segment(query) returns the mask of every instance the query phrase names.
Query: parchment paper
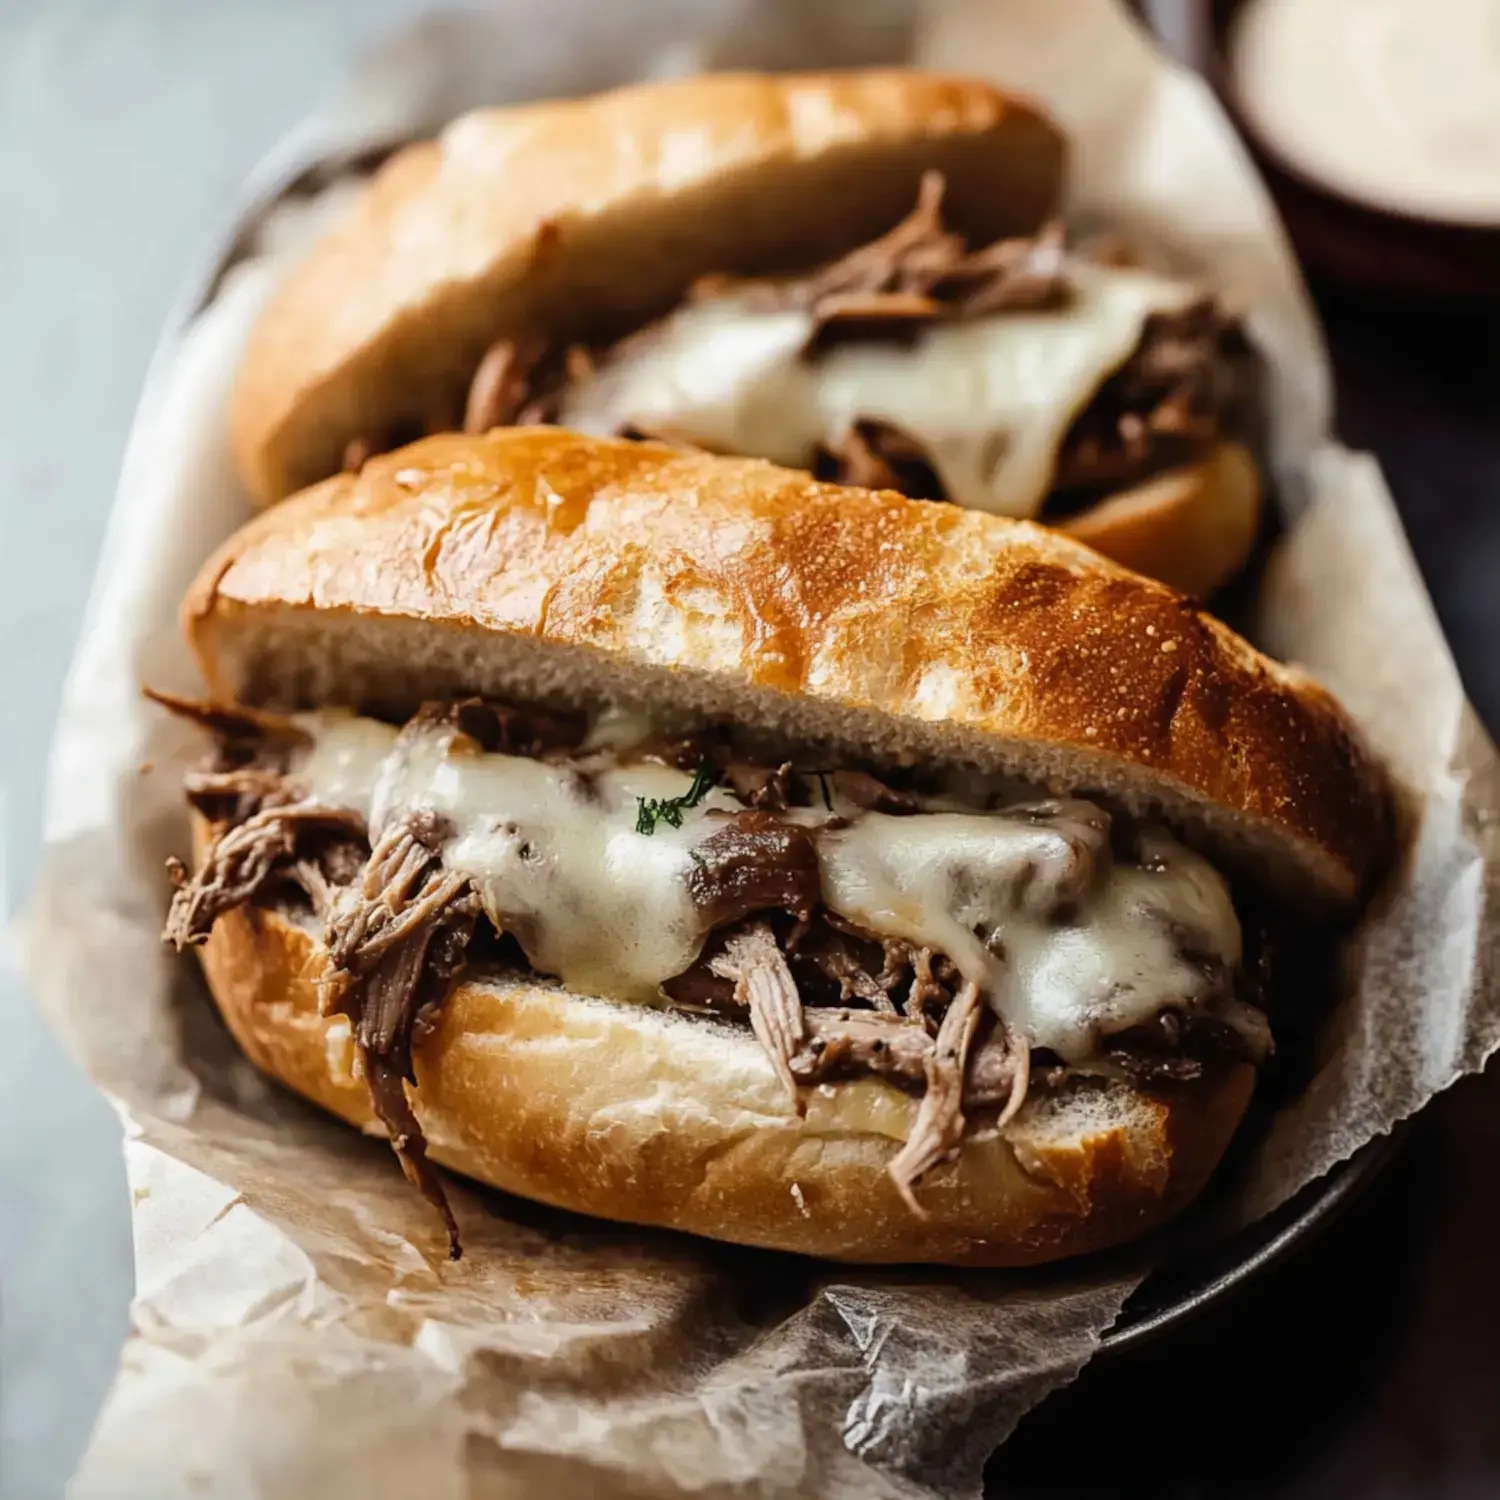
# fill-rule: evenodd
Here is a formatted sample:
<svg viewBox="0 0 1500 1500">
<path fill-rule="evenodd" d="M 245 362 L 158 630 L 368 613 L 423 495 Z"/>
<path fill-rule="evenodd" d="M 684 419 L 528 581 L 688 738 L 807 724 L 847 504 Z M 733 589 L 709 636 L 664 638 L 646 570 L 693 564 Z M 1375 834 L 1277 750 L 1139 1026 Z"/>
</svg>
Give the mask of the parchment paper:
<svg viewBox="0 0 1500 1500">
<path fill-rule="evenodd" d="M 191 965 L 166 960 L 156 939 L 167 896 L 161 860 L 185 844 L 178 784 L 192 736 L 141 706 L 137 685 L 194 686 L 174 622 L 177 599 L 208 550 L 247 514 L 227 457 L 222 411 L 235 356 L 254 312 L 314 222 L 340 210 L 339 195 L 283 209 L 201 318 L 163 350 L 148 380 L 55 741 L 44 860 L 28 931 L 36 995 L 122 1113 L 135 1207 L 137 1301 L 119 1379 L 72 1490 L 76 1496 L 220 1497 L 606 1495 L 960 1496 L 976 1493 L 983 1459 L 1033 1404 L 1084 1366 L 1155 1251 L 1027 1276 L 857 1272 L 586 1221 L 458 1186 L 468 1253 L 456 1267 L 384 1147 L 323 1118 L 256 1076 L 225 1035 Z M 747 61 L 765 66 L 903 55 L 994 77 L 1043 99 L 1071 130 L 1076 216 L 1131 228 L 1169 256 L 1206 268 L 1243 301 L 1274 368 L 1275 460 L 1295 521 L 1261 591 L 1259 636 L 1276 653 L 1301 661 L 1340 691 L 1404 784 L 1412 849 L 1350 953 L 1349 986 L 1314 1081 L 1241 1167 L 1229 1204 L 1239 1219 L 1264 1212 L 1484 1061 L 1500 1039 L 1493 975 L 1500 763 L 1467 705 L 1375 465 L 1327 442 L 1328 366 L 1288 254 L 1242 153 L 1202 85 L 1167 69 L 1110 0 L 947 0 L 916 19 L 903 3 L 604 6 L 507 4 L 491 19 L 443 20 L 384 52 L 358 87 L 299 133 L 296 150 L 343 158 L 477 100 L 580 90 L 638 75 Z"/>
</svg>

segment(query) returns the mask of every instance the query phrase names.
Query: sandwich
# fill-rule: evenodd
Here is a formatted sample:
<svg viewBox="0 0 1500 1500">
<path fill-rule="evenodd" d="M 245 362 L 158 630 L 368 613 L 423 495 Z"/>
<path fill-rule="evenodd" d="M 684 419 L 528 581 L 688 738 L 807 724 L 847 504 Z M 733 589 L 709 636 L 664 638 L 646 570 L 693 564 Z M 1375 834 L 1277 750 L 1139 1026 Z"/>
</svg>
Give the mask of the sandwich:
<svg viewBox="0 0 1500 1500">
<path fill-rule="evenodd" d="M 376 171 L 351 215 L 324 237 L 272 298 L 250 340 L 231 406 L 232 440 L 245 485 L 264 504 L 425 433 L 547 423 L 602 436 L 646 437 L 802 468 L 819 477 L 1045 522 L 1184 592 L 1207 594 L 1242 568 L 1262 518 L 1257 363 L 1238 320 L 1213 289 L 1146 264 L 1118 235 L 1071 240 L 1059 216 L 1067 151 L 1058 130 L 1033 108 L 977 81 L 894 69 L 831 75 L 723 75 L 648 84 L 586 99 L 483 111 L 458 119 L 436 140 L 400 150 Z"/>
<path fill-rule="evenodd" d="M 208 690 L 202 701 L 156 696 L 208 732 L 211 754 L 186 776 L 195 857 L 176 865 L 167 939 L 197 952 L 224 1020 L 256 1065 L 335 1115 L 384 1134 L 459 1241 L 434 1161 L 509 1192 L 591 1215 L 854 1262 L 1032 1264 L 1133 1239 L 1194 1199 L 1234 1135 L 1274 1043 L 1267 1015 L 1316 1002 L 1275 961 L 1279 933 L 1348 921 L 1376 876 L 1391 828 L 1386 785 L 1336 701 L 1308 678 L 1270 661 L 1184 598 L 1034 524 L 825 482 L 768 464 L 538 427 L 432 437 L 323 482 L 256 517 L 206 564 L 184 603 L 185 628 Z"/>
</svg>

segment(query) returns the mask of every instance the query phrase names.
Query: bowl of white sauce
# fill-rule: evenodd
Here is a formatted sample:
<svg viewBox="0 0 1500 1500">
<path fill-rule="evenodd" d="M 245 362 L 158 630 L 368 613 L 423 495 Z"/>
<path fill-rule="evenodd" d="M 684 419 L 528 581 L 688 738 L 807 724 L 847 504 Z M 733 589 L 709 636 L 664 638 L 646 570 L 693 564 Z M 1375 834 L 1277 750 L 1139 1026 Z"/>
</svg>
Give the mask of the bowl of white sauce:
<svg viewBox="0 0 1500 1500">
<path fill-rule="evenodd" d="M 1429 297 L 1500 299 L 1500 0 L 1210 0 L 1199 61 L 1258 157 L 1299 249 L 1312 269 L 1344 283 Z"/>
</svg>

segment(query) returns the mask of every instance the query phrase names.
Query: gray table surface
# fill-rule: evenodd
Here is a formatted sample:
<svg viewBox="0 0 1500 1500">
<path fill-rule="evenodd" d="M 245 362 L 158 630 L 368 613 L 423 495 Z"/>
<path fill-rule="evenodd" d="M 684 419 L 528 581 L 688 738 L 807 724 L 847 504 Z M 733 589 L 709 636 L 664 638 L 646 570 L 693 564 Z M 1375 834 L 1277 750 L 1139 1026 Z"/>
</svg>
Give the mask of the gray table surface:
<svg viewBox="0 0 1500 1500">
<path fill-rule="evenodd" d="M 420 7 L 412 0 L 0 0 L 0 655 L 0 687 L 10 711 L 0 722 L 0 902 L 9 915 L 30 886 L 36 861 L 46 737 L 79 620 L 135 399 L 156 334 L 191 259 L 232 204 L 238 183 L 266 148 L 311 106 L 365 41 Z M 0 1095 L 13 1126 L 0 1132 L 0 1500 L 57 1495 L 85 1440 L 125 1330 L 130 1278 L 127 1210 L 115 1119 L 30 1007 L 19 979 L 0 970 Z M 1338 360 L 1346 437 L 1381 453 L 1477 705 L 1492 726 L 1500 715 L 1500 661 L 1490 649 L 1500 602 L 1488 578 L 1500 545 L 1500 449 L 1491 435 L 1500 383 L 1500 333 L 1380 318 L 1326 301 Z M 1453 1203 L 1423 1201 L 1414 1213 L 1452 1253 L 1425 1265 L 1424 1284 L 1490 1288 L 1494 1277 L 1453 1273 L 1493 1252 L 1495 1225 L 1470 1221 L 1488 1202 L 1494 1086 L 1438 1110 Z M 1417 1313 L 1415 1323 L 1469 1353 L 1468 1376 L 1452 1376 L 1453 1361 L 1400 1357 L 1382 1383 L 1409 1408 L 1418 1389 L 1434 1414 L 1410 1445 L 1432 1453 L 1468 1404 L 1500 1374 L 1473 1351 L 1493 1347 L 1500 1296 L 1467 1292 L 1446 1317 Z M 1366 1476 L 1301 1466 L 1303 1489 L 1284 1490 L 1236 1464 L 1231 1493 L 1487 1494 L 1500 1479 L 1500 1440 L 1485 1420 L 1486 1464 L 1465 1463 L 1465 1482 L 1394 1484 L 1390 1455 L 1365 1436 L 1352 1437 Z M 1141 1493 L 1221 1493 L 1201 1466 L 1145 1483 Z M 1293 1273 L 1316 1279 L 1307 1299 L 1326 1308 L 1350 1260 Z M 1356 1428 L 1393 1428 L 1369 1401 Z M 1398 1224 L 1414 1211 L 1404 1199 L 1376 1211 Z M 1154 1368 L 1127 1377 L 1163 1389 L 1170 1378 Z M 1027 1468 L 1024 1445 L 1016 1450 L 1007 1490 Z M 1037 1441 L 1054 1451 L 1059 1433 L 1041 1421 Z"/>
<path fill-rule="evenodd" d="M 73 644 L 137 391 L 159 327 L 190 261 L 231 205 L 239 181 L 273 141 L 313 106 L 353 52 L 418 5 L 410 0 L 0 0 L 0 596 L 0 810 L 4 816 L 0 895 L 10 915 L 29 888 L 36 863 L 46 737 Z M 17 977 L 0 975 L 0 1094 L 9 1124 L 0 1134 L 0 1496 L 16 1500 L 57 1495 L 85 1439 L 125 1330 L 130 1283 L 128 1218 L 114 1117 L 34 1012 Z"/>
</svg>

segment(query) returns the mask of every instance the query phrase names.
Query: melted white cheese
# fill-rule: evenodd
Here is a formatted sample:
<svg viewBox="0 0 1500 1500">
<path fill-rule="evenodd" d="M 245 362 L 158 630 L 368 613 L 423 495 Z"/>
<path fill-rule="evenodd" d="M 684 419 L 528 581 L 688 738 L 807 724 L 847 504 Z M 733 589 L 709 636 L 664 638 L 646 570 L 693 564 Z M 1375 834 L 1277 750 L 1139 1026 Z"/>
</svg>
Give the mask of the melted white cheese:
<svg viewBox="0 0 1500 1500">
<path fill-rule="evenodd" d="M 869 930 L 947 952 L 1014 1031 L 1071 1062 L 1096 1051 L 1098 1037 L 1147 1020 L 1167 1004 L 1190 1004 L 1211 989 L 1202 967 L 1183 956 L 1185 949 L 1232 967 L 1240 958 L 1240 930 L 1227 889 L 1213 868 L 1159 828 L 1145 832 L 1140 867 L 1111 862 L 1106 815 L 1088 801 L 1072 800 L 1026 809 L 883 815 L 835 803 L 842 825 L 817 834 L 823 899 L 830 909 Z M 302 716 L 314 743 L 297 758 L 293 774 L 315 797 L 360 811 L 376 827 L 396 810 L 431 809 L 450 818 L 455 832 L 441 853 L 447 866 L 473 876 L 492 922 L 515 937 L 534 966 L 579 992 L 645 1002 L 696 960 L 705 934 L 687 889 L 696 847 L 723 824 L 711 812 L 740 810 L 728 791 L 714 790 L 675 827 L 661 820 L 649 836 L 636 831 L 641 798 L 682 798 L 692 778 L 656 764 L 590 760 L 585 775 L 576 766 L 453 748 L 439 734 L 398 741 L 389 727 L 343 713 Z M 830 819 L 822 807 L 796 810 L 787 819 L 815 827 Z"/>
<path fill-rule="evenodd" d="M 1061 439 L 1104 380 L 1132 354 L 1152 313 L 1179 310 L 1194 297 L 1193 287 L 1145 271 L 1077 263 L 1069 272 L 1075 295 L 1055 310 L 1014 310 L 985 319 L 927 325 L 911 343 L 864 341 L 841 344 L 812 360 L 802 358 L 815 325 L 807 313 L 756 311 L 734 296 L 687 305 L 627 344 L 593 378 L 570 391 L 561 413 L 561 424 L 583 432 L 609 433 L 632 427 L 720 452 L 810 468 L 820 447 L 838 446 L 861 418 L 888 422 L 915 439 L 927 452 L 949 498 L 964 506 L 1015 516 L 1034 516 L 1048 492 Z"/>
<path fill-rule="evenodd" d="M 1143 834 L 1143 865 L 1115 865 L 1084 893 L 1072 915 L 1058 919 L 1048 890 L 1067 855 L 1057 845 L 1087 837 L 1085 804 L 1070 804 L 1064 817 L 1044 827 L 1003 814 L 865 815 L 847 829 L 823 835 L 819 844 L 825 904 L 862 927 L 942 950 L 983 987 L 993 1007 L 1032 1043 L 1073 1061 L 1094 1052 L 1098 1036 L 1143 1022 L 1168 1005 L 1190 1003 L 1209 990 L 1203 969 L 1183 958 L 1184 945 L 1233 966 L 1240 958 L 1240 929 L 1227 889 L 1213 868 L 1159 828 Z"/>
<path fill-rule="evenodd" d="M 636 832 L 641 800 L 681 797 L 692 779 L 667 767 L 645 762 L 582 773 L 570 765 L 452 749 L 439 734 L 397 743 L 396 730 L 348 715 L 316 715 L 301 721 L 315 729 L 314 749 L 295 766 L 295 775 L 316 797 L 361 811 L 375 829 L 398 810 L 427 809 L 446 815 L 456 830 L 441 852 L 446 866 L 474 877 L 489 920 L 517 938 L 535 969 L 559 978 L 573 990 L 627 1000 L 654 1000 L 661 983 L 691 966 L 703 944 L 702 922 L 688 892 L 693 847 L 713 830 L 704 826 L 708 810 L 741 808 L 730 792 L 715 789 L 675 828 L 661 819 L 650 836 Z"/>
</svg>

